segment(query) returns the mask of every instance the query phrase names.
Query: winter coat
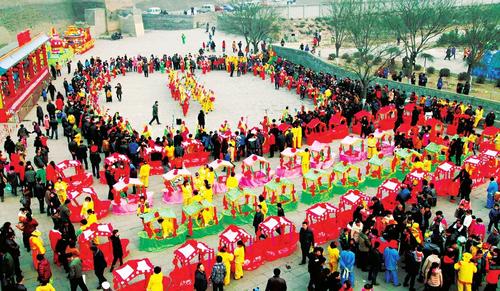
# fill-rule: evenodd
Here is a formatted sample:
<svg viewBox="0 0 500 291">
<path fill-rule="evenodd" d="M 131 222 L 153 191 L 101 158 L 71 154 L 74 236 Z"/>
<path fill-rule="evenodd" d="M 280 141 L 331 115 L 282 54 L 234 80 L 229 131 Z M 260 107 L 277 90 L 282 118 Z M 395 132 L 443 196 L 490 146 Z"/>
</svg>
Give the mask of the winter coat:
<svg viewBox="0 0 500 291">
<path fill-rule="evenodd" d="M 400 258 L 399 254 L 397 250 L 389 247 L 387 247 L 384 251 L 384 259 L 385 265 L 387 270 L 397 270 L 397 265 Z"/>
</svg>

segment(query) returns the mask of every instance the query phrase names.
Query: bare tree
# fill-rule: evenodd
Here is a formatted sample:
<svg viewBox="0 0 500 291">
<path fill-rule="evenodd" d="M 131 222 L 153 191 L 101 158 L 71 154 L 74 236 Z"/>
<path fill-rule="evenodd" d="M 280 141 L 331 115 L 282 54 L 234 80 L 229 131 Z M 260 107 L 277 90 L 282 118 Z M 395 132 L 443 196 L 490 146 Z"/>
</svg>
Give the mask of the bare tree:
<svg viewBox="0 0 500 291">
<path fill-rule="evenodd" d="M 358 2 L 350 8 L 350 16 L 346 24 L 347 37 L 354 45 L 356 52 L 352 54 L 353 61 L 345 66 L 356 75 L 361 82 L 362 90 L 362 98 L 366 98 L 368 86 L 376 77 L 375 73 L 376 69 L 387 64 L 392 59 L 400 54 L 399 48 L 391 45 L 379 45 L 380 34 L 386 27 L 383 19 L 378 17 L 378 13 L 382 8 L 380 2 L 376 1 Z"/>
<path fill-rule="evenodd" d="M 350 8 L 352 7 L 354 0 L 332 0 L 330 4 L 330 14 L 327 20 L 330 30 L 332 34 L 332 38 L 334 42 L 336 54 L 336 57 L 339 57 L 339 51 L 347 35 L 346 26 L 348 22 L 348 17 L 350 17 Z"/>
<path fill-rule="evenodd" d="M 470 54 L 464 59 L 468 67 L 467 70 L 468 79 L 470 79 L 473 68 L 477 67 L 481 61 L 486 51 L 491 50 L 497 50 L 500 42 L 500 19 L 497 15 L 493 15 L 483 12 L 483 6 L 479 4 L 474 4 L 467 7 L 466 8 L 465 12 L 467 16 L 468 20 L 463 26 L 464 34 L 459 39 L 460 44 L 470 49 Z"/>
<path fill-rule="evenodd" d="M 259 3 L 247 2 L 237 2 L 233 2 L 234 11 L 219 15 L 218 20 L 218 24 L 221 30 L 231 33 L 244 36 L 247 45 L 252 44 L 254 48 L 254 52 L 258 52 L 258 46 L 260 42 L 277 36 L 281 30 L 280 25 L 280 19 L 274 8 L 270 6 L 264 6 Z"/>
<path fill-rule="evenodd" d="M 453 25 L 455 8 L 455 0 L 399 0 L 390 2 L 385 8 L 389 12 L 387 18 L 388 27 L 392 30 L 400 37 L 405 49 L 406 55 L 410 60 L 410 64 L 415 64 L 416 59 L 419 54 L 429 48 L 432 39 L 439 35 L 452 25 Z M 411 65 L 406 70 L 409 75 L 413 70 L 413 66 Z"/>
</svg>

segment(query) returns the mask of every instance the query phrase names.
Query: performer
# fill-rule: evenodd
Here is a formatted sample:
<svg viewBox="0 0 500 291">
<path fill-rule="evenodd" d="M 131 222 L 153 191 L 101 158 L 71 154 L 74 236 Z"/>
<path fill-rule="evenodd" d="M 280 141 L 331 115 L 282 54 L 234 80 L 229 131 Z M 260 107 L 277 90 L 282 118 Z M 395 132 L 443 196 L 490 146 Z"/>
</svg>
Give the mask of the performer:
<svg viewBox="0 0 500 291">
<path fill-rule="evenodd" d="M 150 170 L 151 168 L 149 164 L 145 162 L 143 162 L 140 168 L 139 174 L 139 178 L 140 180 L 146 188 L 149 186 L 149 180 Z"/>
<path fill-rule="evenodd" d="M 240 280 L 243 276 L 243 266 L 245 259 L 245 246 L 243 242 L 244 241 L 239 240 L 237 243 L 237 247 L 234 251 L 235 265 L 235 272 L 234 276 L 235 280 Z"/>
<path fill-rule="evenodd" d="M 36 258 L 38 254 L 45 254 L 46 250 L 44 246 L 43 240 L 41 238 L 41 232 L 38 230 L 36 230 L 32 232 L 30 237 L 29 240 L 30 247 L 32 252 L 32 256 L 33 262 L 35 269 L 38 269 L 38 261 Z"/>
<path fill-rule="evenodd" d="M 309 171 L 310 167 L 310 153 L 308 148 L 307 147 L 304 151 L 299 154 L 301 157 L 301 161 L 302 173 L 303 175 L 307 173 Z"/>
<path fill-rule="evenodd" d="M 367 155 L 368 159 L 369 159 L 376 155 L 377 153 L 377 139 L 375 138 L 373 134 L 370 134 L 367 139 L 367 143 L 368 151 Z"/>
<path fill-rule="evenodd" d="M 234 259 L 234 255 L 230 253 L 228 253 L 226 248 L 227 247 L 223 246 L 218 254 L 218 256 L 221 256 L 223 260 L 223 263 L 226 269 L 226 275 L 224 278 L 224 285 L 228 286 L 230 282 L 231 268 L 231 263 Z"/>
</svg>

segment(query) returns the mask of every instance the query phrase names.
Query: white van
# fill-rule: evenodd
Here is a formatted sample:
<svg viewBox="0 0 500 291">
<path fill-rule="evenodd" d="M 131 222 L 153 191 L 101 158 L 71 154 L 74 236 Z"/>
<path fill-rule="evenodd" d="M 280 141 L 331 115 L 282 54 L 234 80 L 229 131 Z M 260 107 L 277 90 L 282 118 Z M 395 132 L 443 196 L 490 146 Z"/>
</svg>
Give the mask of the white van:
<svg viewBox="0 0 500 291">
<path fill-rule="evenodd" d="M 197 10 L 199 14 L 200 13 L 204 13 L 211 12 L 215 12 L 215 6 L 211 4 L 204 4 Z"/>
<path fill-rule="evenodd" d="M 146 14 L 158 15 L 161 14 L 161 8 L 159 7 L 151 7 L 147 9 Z"/>
</svg>

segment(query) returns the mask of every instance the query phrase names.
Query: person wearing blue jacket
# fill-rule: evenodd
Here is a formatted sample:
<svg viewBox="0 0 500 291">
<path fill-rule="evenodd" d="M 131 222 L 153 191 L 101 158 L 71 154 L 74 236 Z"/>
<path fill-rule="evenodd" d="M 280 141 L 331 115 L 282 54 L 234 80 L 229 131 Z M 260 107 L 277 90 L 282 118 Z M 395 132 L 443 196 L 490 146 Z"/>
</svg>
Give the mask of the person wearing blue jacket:
<svg viewBox="0 0 500 291">
<path fill-rule="evenodd" d="M 353 250 L 351 249 L 341 250 L 339 261 L 339 266 L 341 277 L 341 282 L 342 284 L 348 279 L 353 287 L 354 285 L 354 272 L 355 258 L 355 254 Z"/>
<path fill-rule="evenodd" d="M 391 241 L 390 245 L 384 250 L 384 259 L 386 270 L 385 275 L 385 279 L 387 283 L 391 283 L 391 280 L 394 286 L 401 286 L 401 285 L 398 280 L 398 276 L 397 265 L 400 258 L 399 254 L 397 250 L 397 241 Z"/>
<path fill-rule="evenodd" d="M 494 176 L 490 177 L 490 182 L 487 189 L 487 199 L 486 208 L 490 208 L 489 209 L 493 208 L 495 201 L 494 199 L 495 193 L 499 191 L 499 188 L 497 182 L 496 183 Z"/>
</svg>

